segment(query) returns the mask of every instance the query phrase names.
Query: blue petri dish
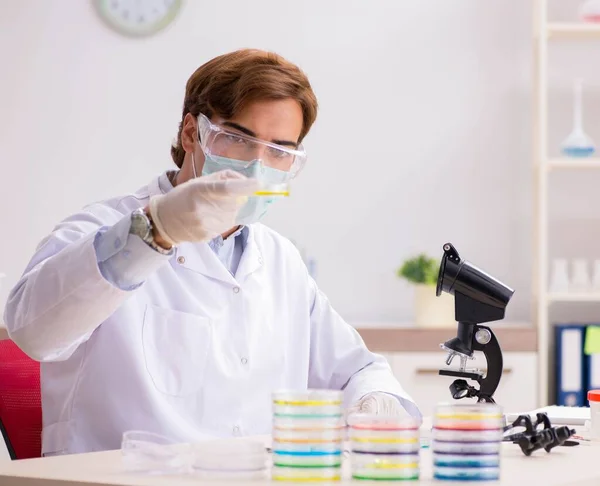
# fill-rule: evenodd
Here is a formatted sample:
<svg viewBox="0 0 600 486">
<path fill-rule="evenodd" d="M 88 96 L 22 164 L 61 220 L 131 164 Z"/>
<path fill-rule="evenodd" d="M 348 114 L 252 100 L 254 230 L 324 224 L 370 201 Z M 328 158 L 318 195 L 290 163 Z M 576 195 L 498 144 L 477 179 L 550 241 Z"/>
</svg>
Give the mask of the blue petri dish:
<svg viewBox="0 0 600 486">
<path fill-rule="evenodd" d="M 435 466 L 433 475 L 435 479 L 442 480 L 457 481 L 455 480 L 466 481 L 485 481 L 498 480 L 500 475 L 500 467 L 484 468 L 471 468 L 449 467 L 441 467 Z"/>
</svg>

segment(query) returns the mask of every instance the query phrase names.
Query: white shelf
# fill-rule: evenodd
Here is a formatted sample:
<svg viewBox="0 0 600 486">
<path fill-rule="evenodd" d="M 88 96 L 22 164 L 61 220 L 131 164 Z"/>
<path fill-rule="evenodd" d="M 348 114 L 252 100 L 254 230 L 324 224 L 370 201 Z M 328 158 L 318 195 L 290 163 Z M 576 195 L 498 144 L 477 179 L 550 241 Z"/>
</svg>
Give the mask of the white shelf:
<svg viewBox="0 0 600 486">
<path fill-rule="evenodd" d="M 600 39 L 600 23 L 579 23 L 573 22 L 571 23 L 549 23 L 547 26 L 547 32 L 548 38 L 555 39 Z"/>
<path fill-rule="evenodd" d="M 552 293 L 548 294 L 548 302 L 596 302 L 600 303 L 600 292 L 571 292 L 569 293 Z"/>
<path fill-rule="evenodd" d="M 590 158 L 560 158 L 547 160 L 546 164 L 545 164 L 548 170 L 581 170 L 600 169 L 600 158 L 588 157 Z"/>
</svg>

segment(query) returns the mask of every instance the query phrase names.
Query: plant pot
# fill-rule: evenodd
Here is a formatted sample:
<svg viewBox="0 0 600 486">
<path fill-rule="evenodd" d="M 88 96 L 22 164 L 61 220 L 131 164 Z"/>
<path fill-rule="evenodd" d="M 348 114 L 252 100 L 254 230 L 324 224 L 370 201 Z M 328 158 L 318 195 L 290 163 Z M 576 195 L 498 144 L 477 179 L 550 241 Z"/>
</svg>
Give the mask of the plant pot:
<svg viewBox="0 0 600 486">
<path fill-rule="evenodd" d="M 432 285 L 417 284 L 415 286 L 415 324 L 417 327 L 442 328 L 454 328 L 456 325 L 455 318 L 454 296 L 444 292 L 438 297 L 436 295 L 436 287 Z"/>
</svg>

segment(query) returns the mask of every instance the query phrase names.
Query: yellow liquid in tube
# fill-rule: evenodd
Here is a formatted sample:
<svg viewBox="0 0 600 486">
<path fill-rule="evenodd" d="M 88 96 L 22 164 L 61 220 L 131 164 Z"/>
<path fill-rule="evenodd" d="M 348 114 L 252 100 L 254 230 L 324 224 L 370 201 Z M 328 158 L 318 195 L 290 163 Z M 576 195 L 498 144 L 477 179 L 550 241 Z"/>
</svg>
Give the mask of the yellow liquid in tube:
<svg viewBox="0 0 600 486">
<path fill-rule="evenodd" d="M 290 193 L 289 190 L 270 190 L 267 189 L 263 190 L 259 190 L 254 193 L 255 196 L 268 196 L 275 197 L 273 196 L 285 197 L 289 197 Z"/>
</svg>

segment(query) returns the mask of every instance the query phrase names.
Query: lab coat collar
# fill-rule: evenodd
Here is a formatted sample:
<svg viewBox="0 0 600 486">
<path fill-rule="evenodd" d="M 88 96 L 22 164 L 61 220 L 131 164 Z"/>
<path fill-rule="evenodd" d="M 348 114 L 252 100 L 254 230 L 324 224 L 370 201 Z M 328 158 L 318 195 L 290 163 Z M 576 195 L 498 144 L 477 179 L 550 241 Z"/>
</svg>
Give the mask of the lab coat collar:
<svg viewBox="0 0 600 486">
<path fill-rule="evenodd" d="M 264 261 L 255 239 L 255 225 L 249 225 L 247 240 L 235 277 L 231 275 L 212 250 L 208 243 L 183 243 L 177 246 L 175 256 L 172 260 L 173 265 L 181 266 L 190 270 L 229 284 L 236 285 L 242 282 L 245 277 L 262 267 Z M 173 187 L 168 177 L 168 171 L 151 181 L 148 187 L 149 197 L 163 194 Z"/>
</svg>

